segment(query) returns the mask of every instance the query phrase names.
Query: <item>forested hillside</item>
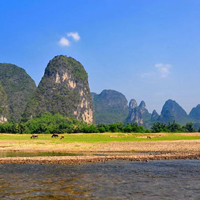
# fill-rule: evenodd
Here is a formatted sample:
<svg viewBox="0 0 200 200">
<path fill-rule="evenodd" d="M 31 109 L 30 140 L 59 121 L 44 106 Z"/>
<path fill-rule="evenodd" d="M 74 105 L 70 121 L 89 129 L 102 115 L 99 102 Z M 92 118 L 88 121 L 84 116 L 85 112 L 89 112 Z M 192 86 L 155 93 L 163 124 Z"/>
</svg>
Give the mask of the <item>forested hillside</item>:
<svg viewBox="0 0 200 200">
<path fill-rule="evenodd" d="M 128 102 L 125 96 L 119 92 L 112 90 L 105 90 L 100 93 L 101 94 L 92 93 L 94 107 L 94 111 L 95 123 L 97 124 L 102 123 L 106 124 L 110 124 L 118 122 L 124 122 L 128 114 Z"/>
<path fill-rule="evenodd" d="M 7 115 L 9 120 L 14 121 L 20 121 L 25 108 L 27 103 L 33 94 L 36 88 L 35 82 L 33 80 L 26 72 L 25 70 L 15 65 L 11 64 L 4 63 L 0 63 L 0 79 L 3 89 L 0 91 L 5 91 L 7 98 L 8 99 L 3 102 L 7 101 L 8 102 L 8 109 L 9 115 Z M 2 102 L 3 106 L 7 104 Z M 6 105 L 4 109 L 5 111 L 6 109 Z"/>
</svg>

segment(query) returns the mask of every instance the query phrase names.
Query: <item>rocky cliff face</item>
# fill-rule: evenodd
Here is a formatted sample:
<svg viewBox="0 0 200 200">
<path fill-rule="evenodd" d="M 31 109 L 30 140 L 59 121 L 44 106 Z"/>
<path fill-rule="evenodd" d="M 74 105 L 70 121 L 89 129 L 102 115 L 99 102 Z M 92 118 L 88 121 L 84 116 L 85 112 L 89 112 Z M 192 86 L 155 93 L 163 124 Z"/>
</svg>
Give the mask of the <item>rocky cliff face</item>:
<svg viewBox="0 0 200 200">
<path fill-rule="evenodd" d="M 1 121 L 8 121 L 5 119 L 8 119 L 12 121 L 20 121 L 25 108 L 27 103 L 31 97 L 34 92 L 36 88 L 35 82 L 33 80 L 26 72 L 25 70 L 13 64 L 1 63 L 0 66 L 0 78 L 3 89 L 0 89 L 0 96 L 3 96 L 3 100 L 4 99 L 1 103 L 0 107 L 4 107 L 3 109 L 6 113 L 8 109 L 9 114 L 10 115 L 6 114 L 7 117 L 1 117 Z"/>
<path fill-rule="evenodd" d="M 29 102 L 27 106 L 23 117 L 27 120 L 37 116 L 45 112 L 58 113 L 64 116 L 73 117 L 79 120 L 83 120 L 84 122 L 91 123 L 93 122 L 93 109 L 91 96 L 88 81 L 88 76 L 84 68 L 81 63 L 70 57 L 65 56 L 61 55 L 55 57 L 49 62 L 47 66 L 43 77 L 31 100 Z"/>
<path fill-rule="evenodd" d="M 188 116 L 184 109 L 175 101 L 170 99 L 167 101 L 166 101 L 163 107 L 161 112 L 161 116 L 159 117 L 158 121 L 165 123 L 173 122 L 175 119 L 176 123 L 184 124 L 188 122 Z"/>
<path fill-rule="evenodd" d="M 142 125 L 143 126 L 148 127 L 148 125 L 150 121 L 151 115 L 146 108 L 146 105 L 144 101 L 141 101 L 140 105 L 138 106 L 137 107 L 137 102 L 133 99 L 132 99 L 129 104 L 129 114 L 127 118 L 126 119 L 126 123 L 138 123 L 138 125 Z"/>
<path fill-rule="evenodd" d="M 94 108 L 95 123 L 98 124 L 102 123 L 106 124 L 110 124 L 118 122 L 123 122 L 127 116 L 128 114 L 128 102 L 125 96 L 119 92 L 112 90 L 103 90 L 100 94 L 92 93 Z"/>
</svg>

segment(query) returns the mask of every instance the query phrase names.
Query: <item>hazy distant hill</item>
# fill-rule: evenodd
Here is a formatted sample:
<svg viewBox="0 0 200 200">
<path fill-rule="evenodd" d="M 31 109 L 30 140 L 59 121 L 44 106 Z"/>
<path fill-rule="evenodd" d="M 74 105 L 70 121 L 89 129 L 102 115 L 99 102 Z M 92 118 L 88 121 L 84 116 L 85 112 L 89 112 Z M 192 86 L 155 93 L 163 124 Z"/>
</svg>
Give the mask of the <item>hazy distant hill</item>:
<svg viewBox="0 0 200 200">
<path fill-rule="evenodd" d="M 99 94 L 91 93 L 93 99 L 95 120 L 96 124 L 102 123 L 109 124 L 118 122 L 131 123 L 136 123 L 150 129 L 154 122 L 159 122 L 167 124 L 174 121 L 179 124 L 184 125 L 188 122 L 193 122 L 195 126 L 196 130 L 200 127 L 200 104 L 191 110 L 189 116 L 182 107 L 175 101 L 170 99 L 166 101 L 163 107 L 160 116 L 155 110 L 151 113 L 149 113 L 144 101 L 141 102 L 139 106 L 138 106 L 136 101 L 133 98 L 129 103 L 129 108 L 127 105 L 127 101 L 126 97 L 122 94 L 116 91 L 112 90 L 104 90 Z"/>
<path fill-rule="evenodd" d="M 27 103 L 31 97 L 36 88 L 35 82 L 33 80 L 26 72 L 25 70 L 13 64 L 1 63 L 0 66 L 0 78 L 2 85 L 7 97 L 7 100 L 4 99 L 4 102 L 1 103 L 7 105 L 6 100 L 8 103 L 8 110 L 10 118 L 9 119 L 13 121 L 17 121 L 21 120 L 21 117 L 23 113 Z M 1 92 L 4 96 L 4 91 L 3 93 L 1 89 Z M 7 109 L 6 105 L 5 110 Z"/>
<path fill-rule="evenodd" d="M 176 101 L 170 99 L 166 101 L 162 109 L 160 117 L 159 116 L 158 121 L 163 122 L 161 123 L 166 123 L 173 122 L 175 119 L 176 123 L 182 124 L 182 125 L 188 122 L 189 120 L 190 122 L 189 117 L 186 112 Z"/>
<path fill-rule="evenodd" d="M 84 68 L 81 63 L 70 57 L 61 55 L 53 58 L 48 64 L 45 70 L 44 76 L 43 76 L 41 81 L 32 98 L 27 105 L 24 115 L 24 119 L 28 120 L 41 114 L 47 112 L 54 113 L 58 113 L 64 116 L 73 117 L 77 119 L 82 120 L 85 122 L 92 123 L 93 121 L 93 112 L 92 101 L 89 87 L 88 82 L 88 76 Z"/>
<path fill-rule="evenodd" d="M 151 115 L 151 123 L 157 122 L 159 117 L 159 114 L 155 111 L 157 110 L 153 110 L 152 114 Z"/>
<path fill-rule="evenodd" d="M 151 115 L 146 108 L 146 105 L 144 101 L 141 101 L 140 105 L 138 106 L 137 107 L 137 102 L 133 99 L 132 99 L 129 104 L 129 114 L 127 118 L 126 119 L 126 123 L 138 123 L 136 124 L 141 125 L 145 127 L 149 127 L 150 119 L 151 119 Z"/>
<path fill-rule="evenodd" d="M 196 107 L 192 108 L 191 112 L 189 114 L 190 118 L 196 122 L 196 121 L 200 121 L 200 105 L 199 103 Z"/>
<path fill-rule="evenodd" d="M 119 92 L 112 90 L 103 90 L 100 94 L 92 93 L 94 108 L 94 113 L 95 123 L 97 124 L 101 123 L 110 124 L 118 122 L 123 122 L 126 118 L 128 114 L 128 102 L 125 96 Z"/>
<path fill-rule="evenodd" d="M 200 105 L 199 103 L 196 107 L 192 108 L 192 109 L 189 114 L 189 116 L 192 122 L 194 122 L 194 126 L 196 130 L 198 130 L 200 126 Z"/>
</svg>

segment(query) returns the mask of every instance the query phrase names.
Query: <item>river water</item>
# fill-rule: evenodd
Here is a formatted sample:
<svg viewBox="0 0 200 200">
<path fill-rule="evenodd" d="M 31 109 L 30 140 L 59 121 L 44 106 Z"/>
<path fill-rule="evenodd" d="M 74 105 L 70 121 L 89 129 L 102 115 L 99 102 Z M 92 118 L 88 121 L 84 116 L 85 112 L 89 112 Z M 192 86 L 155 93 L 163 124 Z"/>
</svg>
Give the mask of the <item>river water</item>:
<svg viewBox="0 0 200 200">
<path fill-rule="evenodd" d="M 93 199 L 114 200 L 133 199 L 150 200 L 173 199 L 177 200 L 186 199 L 196 200 L 200 199 L 200 160 L 180 160 L 160 161 L 140 162 L 122 161 L 116 160 L 103 163 L 97 163 L 74 165 L 59 165 L 19 164 L 0 164 L 0 199 L 10 199 L 14 200 L 23 199 L 32 199 L 65 200 L 78 200 Z"/>
</svg>

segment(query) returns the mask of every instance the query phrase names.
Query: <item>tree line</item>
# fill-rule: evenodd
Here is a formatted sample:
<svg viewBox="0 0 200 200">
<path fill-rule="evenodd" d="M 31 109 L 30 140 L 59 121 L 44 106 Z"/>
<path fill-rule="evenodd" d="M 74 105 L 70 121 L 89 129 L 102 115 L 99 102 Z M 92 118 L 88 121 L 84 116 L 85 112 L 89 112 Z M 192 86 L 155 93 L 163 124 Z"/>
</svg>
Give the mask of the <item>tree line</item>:
<svg viewBox="0 0 200 200">
<path fill-rule="evenodd" d="M 179 124 L 174 121 L 166 124 L 159 122 L 155 122 L 150 129 L 146 129 L 142 126 L 140 126 L 136 123 L 130 123 L 124 124 L 121 122 L 108 125 L 104 124 L 98 124 L 98 125 L 81 122 L 73 118 L 65 117 L 59 114 L 44 113 L 38 117 L 25 122 L 22 121 L 18 123 L 11 122 L 7 122 L 0 125 L 0 133 L 31 133 L 29 134 L 38 133 L 36 134 L 43 133 L 47 133 L 45 134 L 52 133 L 96 133 L 113 132 L 136 133 L 148 133 L 171 132 L 197 132 L 194 128 L 194 124 L 191 122 L 187 123 L 183 126 Z M 200 133 L 200 127 L 198 131 Z"/>
</svg>

